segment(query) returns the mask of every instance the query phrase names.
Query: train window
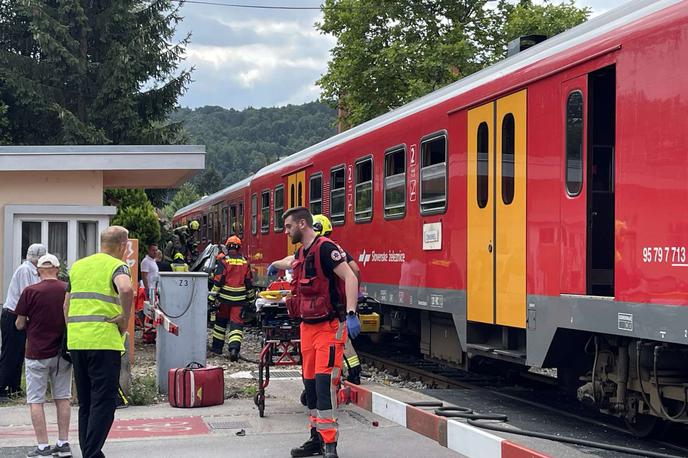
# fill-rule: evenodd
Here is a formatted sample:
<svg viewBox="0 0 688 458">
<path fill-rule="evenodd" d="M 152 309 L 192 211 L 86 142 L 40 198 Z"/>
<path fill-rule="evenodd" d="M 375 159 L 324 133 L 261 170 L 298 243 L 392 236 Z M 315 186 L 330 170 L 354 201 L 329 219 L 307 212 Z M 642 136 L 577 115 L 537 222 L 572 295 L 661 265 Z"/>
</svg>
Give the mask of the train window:
<svg viewBox="0 0 688 458">
<path fill-rule="evenodd" d="M 477 192 L 476 192 L 478 207 L 480 208 L 484 208 L 488 205 L 489 187 L 489 129 L 486 122 L 482 122 L 478 127 L 477 134 L 477 181 Z"/>
<path fill-rule="evenodd" d="M 208 236 L 208 217 L 207 215 L 203 215 L 202 219 L 201 230 L 201 235 L 203 240 L 207 240 Z"/>
<path fill-rule="evenodd" d="M 331 170 L 330 183 L 330 217 L 332 224 L 337 225 L 344 224 L 345 220 L 345 170 L 344 165 Z"/>
<path fill-rule="evenodd" d="M 405 146 L 388 151 L 385 155 L 384 180 L 384 214 L 385 218 L 398 218 L 403 217 L 405 213 L 406 195 L 406 151 Z"/>
<path fill-rule="evenodd" d="M 243 202 L 238 204 L 238 210 L 238 236 L 243 239 L 244 231 L 244 211 Z"/>
<path fill-rule="evenodd" d="M 228 237 L 228 215 L 229 209 L 228 207 L 224 207 L 221 211 L 221 223 L 220 221 L 221 231 L 220 238 L 221 238 L 220 242 Z"/>
<path fill-rule="evenodd" d="M 582 92 L 577 90 L 570 93 L 567 100 L 566 113 L 566 186 L 568 194 L 572 196 L 579 195 L 582 189 L 583 173 L 583 143 L 584 117 L 583 96 Z"/>
<path fill-rule="evenodd" d="M 284 212 L 284 188 L 281 184 L 275 188 L 274 195 L 274 212 L 273 210 L 274 218 L 274 228 L 275 232 L 279 232 L 283 230 L 283 224 L 282 215 Z"/>
<path fill-rule="evenodd" d="M 236 235 L 238 232 L 237 209 L 237 205 L 232 205 L 230 208 L 229 222 L 229 226 L 230 234 L 228 235 Z"/>
<path fill-rule="evenodd" d="M 257 232 L 257 196 L 258 195 L 254 194 L 251 197 L 251 234 L 256 234 Z"/>
<path fill-rule="evenodd" d="M 366 222 L 372 220 L 373 206 L 373 161 L 372 156 L 358 161 L 355 163 L 355 207 L 354 220 L 357 222 Z"/>
<path fill-rule="evenodd" d="M 268 233 L 270 224 L 270 190 L 262 191 L 261 198 L 261 233 Z"/>
<path fill-rule="evenodd" d="M 442 213 L 446 208 L 447 184 L 447 135 L 443 133 L 438 135 L 434 135 L 426 139 L 421 142 L 421 167 L 420 176 L 421 180 L 420 193 L 420 208 L 422 214 Z"/>
<path fill-rule="evenodd" d="M 502 123 L 502 199 L 504 204 L 508 205 L 512 203 L 514 198 L 514 179 L 515 139 L 515 120 L 513 114 L 509 113 L 504 116 Z"/>
<path fill-rule="evenodd" d="M 318 173 L 310 177 L 309 184 L 309 208 L 312 215 L 322 214 L 322 173 Z"/>
</svg>

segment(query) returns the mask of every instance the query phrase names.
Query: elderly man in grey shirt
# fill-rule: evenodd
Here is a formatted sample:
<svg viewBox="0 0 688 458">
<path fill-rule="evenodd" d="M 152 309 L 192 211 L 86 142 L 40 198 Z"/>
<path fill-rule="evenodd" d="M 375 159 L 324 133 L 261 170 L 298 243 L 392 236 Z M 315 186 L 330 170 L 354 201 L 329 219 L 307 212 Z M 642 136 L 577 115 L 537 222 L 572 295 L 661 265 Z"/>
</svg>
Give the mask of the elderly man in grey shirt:
<svg viewBox="0 0 688 458">
<path fill-rule="evenodd" d="M 26 261 L 20 265 L 14 273 L 9 286 L 7 296 L 2 308 L 0 319 L 1 347 L 0 352 L 0 402 L 6 401 L 10 395 L 20 392 L 22 367 L 25 354 L 26 334 L 24 330 L 19 331 L 15 326 L 16 316 L 15 310 L 20 297 L 24 289 L 28 286 L 38 283 L 40 279 L 36 266 L 39 258 L 47 253 L 43 244 L 32 244 L 28 249 L 26 255 Z"/>
</svg>

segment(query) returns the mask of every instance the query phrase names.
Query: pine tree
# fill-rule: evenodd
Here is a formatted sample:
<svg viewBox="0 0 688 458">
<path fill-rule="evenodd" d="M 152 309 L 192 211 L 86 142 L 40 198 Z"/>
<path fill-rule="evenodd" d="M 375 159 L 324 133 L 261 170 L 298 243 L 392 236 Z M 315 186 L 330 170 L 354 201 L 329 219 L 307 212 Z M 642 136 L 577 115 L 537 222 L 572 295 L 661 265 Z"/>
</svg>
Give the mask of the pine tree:
<svg viewBox="0 0 688 458">
<path fill-rule="evenodd" d="M 7 105 L 10 138 L 14 143 L 49 144 L 167 144 L 181 141 L 181 125 L 167 123 L 168 114 L 177 107 L 177 100 L 190 82 L 190 70 L 179 70 L 189 36 L 174 45 L 172 41 L 177 23 L 181 20 L 180 5 L 169 0 L 0 0 L 0 101 Z"/>
</svg>

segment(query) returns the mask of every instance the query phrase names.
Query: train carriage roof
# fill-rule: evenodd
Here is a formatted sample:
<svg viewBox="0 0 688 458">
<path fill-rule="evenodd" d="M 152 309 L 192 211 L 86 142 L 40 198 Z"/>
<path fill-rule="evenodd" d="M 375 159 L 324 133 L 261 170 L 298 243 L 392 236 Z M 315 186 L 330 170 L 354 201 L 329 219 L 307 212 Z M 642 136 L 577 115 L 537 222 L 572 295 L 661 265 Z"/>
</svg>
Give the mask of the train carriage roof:
<svg viewBox="0 0 688 458">
<path fill-rule="evenodd" d="M 221 198 L 245 187 L 249 185 L 253 177 L 253 175 L 246 178 L 223 189 L 201 199 L 180 209 L 174 214 L 174 218 L 190 213 L 197 209 L 210 204 L 216 203 L 222 200 Z"/>
</svg>

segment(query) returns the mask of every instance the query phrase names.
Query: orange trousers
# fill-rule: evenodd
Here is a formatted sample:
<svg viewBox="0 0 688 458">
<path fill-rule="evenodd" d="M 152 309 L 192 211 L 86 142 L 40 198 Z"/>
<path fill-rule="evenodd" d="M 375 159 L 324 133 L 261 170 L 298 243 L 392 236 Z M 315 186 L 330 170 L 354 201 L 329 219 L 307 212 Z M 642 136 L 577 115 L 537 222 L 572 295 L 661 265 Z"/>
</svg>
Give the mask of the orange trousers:
<svg viewBox="0 0 688 458">
<path fill-rule="evenodd" d="M 337 388 L 340 382 L 344 347 L 347 337 L 346 323 L 333 318 L 333 320 L 315 324 L 302 323 L 300 329 L 302 361 L 302 371 L 308 406 L 310 410 L 310 426 L 317 429 L 325 443 L 332 443 L 337 441 L 338 435 L 338 427 L 336 414 L 337 398 Z"/>
</svg>

